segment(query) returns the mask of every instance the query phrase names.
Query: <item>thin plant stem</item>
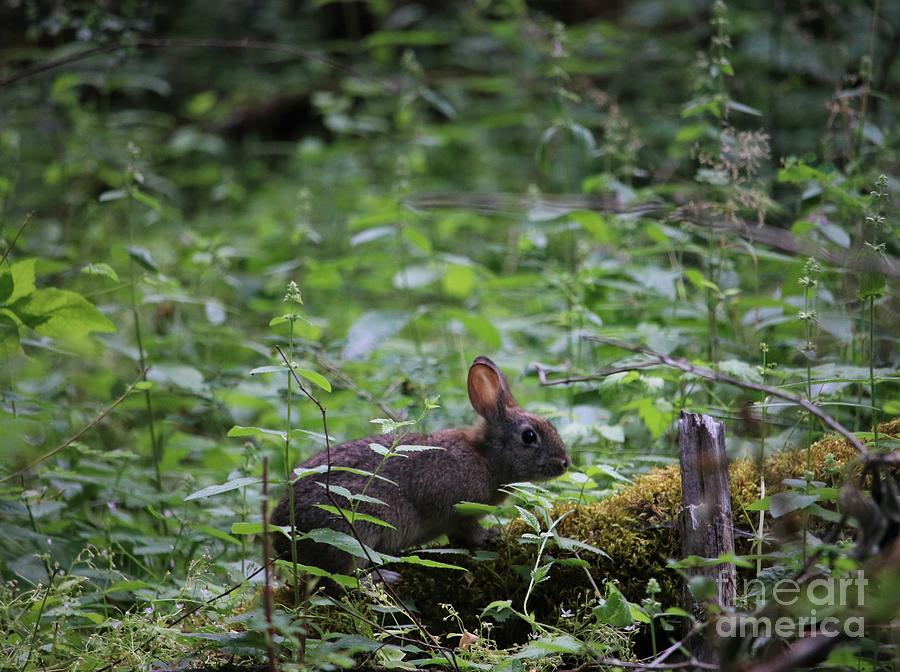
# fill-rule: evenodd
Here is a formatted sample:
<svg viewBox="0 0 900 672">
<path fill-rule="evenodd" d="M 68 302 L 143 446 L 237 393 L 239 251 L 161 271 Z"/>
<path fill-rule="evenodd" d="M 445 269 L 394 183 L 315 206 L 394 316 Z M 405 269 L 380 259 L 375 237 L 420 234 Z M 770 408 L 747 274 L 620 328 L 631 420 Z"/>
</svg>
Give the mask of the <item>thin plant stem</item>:
<svg viewBox="0 0 900 672">
<path fill-rule="evenodd" d="M 868 300 L 869 304 L 869 359 L 868 363 L 869 373 L 870 397 L 872 412 L 873 442 L 876 447 L 879 443 L 878 430 L 878 424 L 879 420 L 876 393 L 876 386 L 874 372 L 875 329 L 875 296 L 870 296 Z"/>
<path fill-rule="evenodd" d="M 766 402 L 766 392 L 761 392 L 760 402 L 761 406 L 761 419 L 760 440 L 758 462 L 760 499 L 764 499 L 766 495 L 765 464 L 765 454 L 767 427 L 767 418 L 768 406 Z M 760 509 L 757 528 L 756 551 L 757 556 L 756 563 L 757 577 L 762 573 L 762 558 L 764 541 L 765 509 Z M 762 369 L 761 376 L 763 385 L 767 384 L 768 362 L 768 347 L 767 343 L 761 343 L 762 357 Z"/>
<path fill-rule="evenodd" d="M 288 491 L 289 505 L 289 518 L 291 541 L 290 547 L 292 568 L 294 601 L 295 605 L 300 605 L 300 596 L 299 575 L 296 545 L 293 541 L 297 533 L 296 518 L 296 494 L 291 482 L 293 459 L 291 448 L 292 414 L 292 378 L 290 370 L 287 374 L 287 401 L 286 420 L 287 428 L 284 447 L 284 463 L 286 486 Z M 293 362 L 294 344 L 294 321 L 289 319 L 289 337 L 288 352 L 291 362 Z"/>
<path fill-rule="evenodd" d="M 273 619 L 273 603 L 269 560 L 270 556 L 270 540 L 267 521 L 268 521 L 268 458 L 266 455 L 263 459 L 262 490 L 262 519 L 263 523 L 262 540 L 262 551 L 263 555 L 262 562 L 264 569 L 264 613 L 267 626 L 266 631 L 266 647 L 269 672 L 277 672 L 277 667 L 274 649 L 274 643 L 275 631 Z"/>
<path fill-rule="evenodd" d="M 876 34 L 880 10 L 880 0 L 875 0 L 869 34 L 869 42 L 866 67 L 862 74 L 864 81 L 862 96 L 860 106 L 860 111 L 855 140 L 855 154 L 858 159 L 861 152 L 864 129 L 867 114 L 872 81 L 874 78 L 874 58 Z"/>
</svg>

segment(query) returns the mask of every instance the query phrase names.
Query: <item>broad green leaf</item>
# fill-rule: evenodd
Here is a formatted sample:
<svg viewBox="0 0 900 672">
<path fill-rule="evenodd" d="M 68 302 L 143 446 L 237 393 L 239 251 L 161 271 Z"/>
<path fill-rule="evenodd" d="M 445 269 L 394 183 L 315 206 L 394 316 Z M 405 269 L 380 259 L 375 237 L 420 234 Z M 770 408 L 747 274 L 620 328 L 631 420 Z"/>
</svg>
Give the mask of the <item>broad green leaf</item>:
<svg viewBox="0 0 900 672">
<path fill-rule="evenodd" d="M 469 297 L 477 284 L 477 276 L 475 271 L 471 266 L 465 265 L 452 265 L 447 268 L 443 278 L 443 287 L 445 292 L 452 297 L 463 299 Z"/>
<path fill-rule="evenodd" d="M 611 583 L 607 583 L 607 591 L 605 601 L 593 610 L 594 615 L 603 623 L 616 627 L 624 627 L 632 624 L 634 620 L 628 601 L 616 587 Z"/>
<path fill-rule="evenodd" d="M 32 258 L 15 262 L 11 264 L 8 271 L 0 271 L 0 304 L 11 304 L 33 292 L 36 288 L 36 273 L 35 269 L 36 259 Z"/>
<path fill-rule="evenodd" d="M 205 392 L 207 387 L 203 374 L 195 368 L 185 364 L 169 363 L 153 364 L 148 371 L 148 378 L 159 383 L 167 382 L 179 388 L 198 394 Z"/>
<path fill-rule="evenodd" d="M 35 290 L 9 307 L 25 324 L 41 334 L 56 338 L 70 336 L 81 336 L 93 332 L 109 333 L 116 331 L 115 325 L 81 295 L 70 291 L 53 288 Z"/>
</svg>

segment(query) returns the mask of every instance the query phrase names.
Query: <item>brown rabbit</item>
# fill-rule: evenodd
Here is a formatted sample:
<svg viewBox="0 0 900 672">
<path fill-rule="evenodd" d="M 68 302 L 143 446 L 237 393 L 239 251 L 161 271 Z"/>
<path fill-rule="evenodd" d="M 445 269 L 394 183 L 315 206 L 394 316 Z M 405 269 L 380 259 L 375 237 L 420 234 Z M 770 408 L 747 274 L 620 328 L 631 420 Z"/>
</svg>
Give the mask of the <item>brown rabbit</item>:
<svg viewBox="0 0 900 672">
<path fill-rule="evenodd" d="M 482 417 L 474 427 L 442 430 L 429 434 L 407 434 L 398 444 L 434 446 L 440 449 L 404 453 L 386 459 L 369 447 L 371 443 L 391 448 L 393 438 L 387 434 L 349 441 L 331 449 L 332 465 L 374 472 L 381 463 L 377 478 L 332 470 L 329 483 L 359 494 L 369 480 L 365 495 L 383 501 L 384 505 L 363 500 L 357 510 L 391 524 L 394 529 L 358 520 L 353 526 L 367 546 L 388 554 L 427 542 L 445 533 L 454 541 L 476 546 L 484 540 L 484 531 L 476 517 L 458 515 L 453 506 L 461 500 L 495 505 L 505 498 L 498 487 L 520 481 L 545 481 L 563 474 L 571 463 L 559 434 L 547 420 L 520 409 L 509 390 L 505 377 L 489 358 L 477 357 L 468 372 L 468 395 L 473 408 Z M 325 474 L 299 479 L 294 484 L 296 526 L 300 533 L 323 527 L 351 533 L 343 518 L 313 505 L 331 503 L 324 488 Z M 345 575 L 366 562 L 334 547 L 305 539 L 296 542 L 298 562 Z M 271 516 L 271 522 L 280 526 L 290 525 L 290 498 L 285 496 Z M 281 557 L 290 558 L 290 545 L 285 535 L 275 535 L 275 548 Z M 300 466 L 310 468 L 327 464 L 326 453 L 318 453 Z M 345 509 L 352 507 L 346 498 L 331 490 L 336 504 Z"/>
</svg>

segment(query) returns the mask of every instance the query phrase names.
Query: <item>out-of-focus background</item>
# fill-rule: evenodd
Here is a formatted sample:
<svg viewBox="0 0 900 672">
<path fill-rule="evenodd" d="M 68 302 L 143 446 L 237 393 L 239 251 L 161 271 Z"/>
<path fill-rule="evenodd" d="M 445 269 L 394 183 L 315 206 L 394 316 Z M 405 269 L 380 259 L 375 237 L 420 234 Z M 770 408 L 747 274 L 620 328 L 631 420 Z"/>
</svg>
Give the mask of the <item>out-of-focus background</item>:
<svg viewBox="0 0 900 672">
<path fill-rule="evenodd" d="M 704 410 L 725 421 L 734 456 L 807 444 L 821 429 L 793 408 L 758 393 L 713 385 L 657 367 L 583 383 L 542 388 L 544 382 L 635 362 L 632 354 L 584 337 L 614 338 L 695 360 L 741 380 L 774 385 L 815 401 L 855 431 L 900 412 L 897 393 L 897 107 L 900 4 L 889 2 L 532 1 L 510 0 L 464 2 L 318 1 L 53 2 L 5 0 L 0 10 L 0 440 L 4 482 L 0 569 L 6 577 L 45 585 L 56 561 L 69 568 L 102 547 L 108 555 L 89 562 L 92 591 L 142 577 L 114 592 L 119 605 L 155 605 L 162 585 L 174 601 L 198 558 L 224 584 L 257 551 L 230 527 L 237 520 L 258 521 L 260 460 L 269 456 L 274 479 L 285 480 L 288 465 L 322 448 L 320 411 L 286 382 L 274 345 L 288 351 L 328 409 L 329 430 L 340 440 L 373 432 L 372 417 L 417 418 L 427 396 L 440 394 L 440 406 L 421 421 L 426 430 L 472 420 L 463 385 L 469 361 L 487 353 L 507 371 L 521 403 L 554 419 L 573 452 L 577 470 L 549 487 L 548 501 L 596 500 L 648 466 L 673 461 L 673 421 L 682 407 Z M 86 627 L 116 608 L 100 597 L 72 607 Z M 226 482 L 239 484 L 217 496 L 183 501 L 191 492 Z M 142 376 L 138 388 L 82 435 L 80 431 Z M 72 631 L 71 652 L 84 664 L 87 638 Z M 50 641 L 53 621 L 37 617 L 43 634 Z"/>
</svg>

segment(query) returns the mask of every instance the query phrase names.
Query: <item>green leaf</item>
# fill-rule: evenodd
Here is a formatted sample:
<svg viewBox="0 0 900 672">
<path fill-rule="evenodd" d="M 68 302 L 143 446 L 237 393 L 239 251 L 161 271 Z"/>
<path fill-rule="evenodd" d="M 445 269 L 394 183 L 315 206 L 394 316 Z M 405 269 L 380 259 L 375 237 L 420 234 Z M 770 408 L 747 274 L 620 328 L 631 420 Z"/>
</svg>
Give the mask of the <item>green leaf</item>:
<svg viewBox="0 0 900 672">
<path fill-rule="evenodd" d="M 550 562 L 536 567 L 532 568 L 530 575 L 532 580 L 535 584 L 540 583 L 548 579 L 550 570 L 554 563 Z"/>
<path fill-rule="evenodd" d="M 632 624 L 634 620 L 629 603 L 622 593 L 611 583 L 607 583 L 607 591 L 606 598 L 603 604 L 595 608 L 593 613 L 601 622 L 616 627 L 624 627 Z"/>
<path fill-rule="evenodd" d="M 157 272 L 159 271 L 159 267 L 152 255 L 146 248 L 138 246 L 128 246 L 126 249 L 130 258 L 148 271 Z"/>
<path fill-rule="evenodd" d="M 231 529 L 231 533 L 235 535 L 258 535 L 263 533 L 263 526 L 262 522 L 237 522 L 232 524 Z M 286 531 L 281 527 L 273 524 L 269 524 L 264 527 L 270 533 L 275 533 L 286 534 Z"/>
<path fill-rule="evenodd" d="M 198 526 L 192 526 L 193 529 L 203 534 L 235 545 L 240 545 L 241 541 L 235 537 L 223 531 L 213 527 L 204 525 L 200 525 Z"/>
<path fill-rule="evenodd" d="M 324 577 L 331 579 L 341 586 L 349 588 L 356 588 L 359 584 L 358 580 L 354 577 L 342 574 L 332 573 L 315 566 L 298 563 L 296 566 L 299 572 L 313 576 Z M 275 563 L 278 568 L 288 576 L 293 572 L 294 565 L 291 561 L 279 559 Z"/>
<path fill-rule="evenodd" d="M 534 532 L 539 534 L 541 531 L 541 526 L 536 516 L 527 510 L 519 506 L 515 506 L 521 517 L 531 528 Z"/>
<path fill-rule="evenodd" d="M 693 269 L 684 269 L 683 274 L 694 286 L 700 289 L 708 289 L 713 291 L 718 294 L 722 294 L 720 288 L 714 283 L 705 278 L 700 271 Z"/>
<path fill-rule="evenodd" d="M 261 478 L 253 477 L 241 477 L 221 484 L 206 487 L 191 494 L 184 498 L 184 501 L 188 501 L 205 498 L 220 494 L 262 482 Z"/>
<path fill-rule="evenodd" d="M 106 595 L 119 592 L 133 592 L 139 590 L 154 590 L 155 586 L 154 585 L 141 580 L 122 580 L 114 583 L 103 589 L 103 593 Z"/>
<path fill-rule="evenodd" d="M 599 548 L 578 540 L 560 536 L 554 536 L 554 539 L 559 547 L 565 550 L 571 551 L 580 550 L 586 550 L 605 557 L 610 557 L 609 555 Z"/>
<path fill-rule="evenodd" d="M 0 272 L 0 304 L 11 304 L 33 292 L 36 288 L 36 274 L 35 269 L 36 259 L 31 258 L 12 263 L 8 271 Z"/>
<path fill-rule="evenodd" d="M 808 495 L 797 492 L 788 491 L 774 494 L 769 497 L 769 511 L 773 518 L 777 518 L 799 509 L 802 509 L 816 502 L 821 498 L 817 495 Z"/>
<path fill-rule="evenodd" d="M 228 431 L 227 436 L 234 438 L 241 438 L 246 437 L 258 439 L 270 442 L 285 443 L 287 436 L 285 431 L 276 430 L 252 426 L 243 426 L 235 425 Z"/>
<path fill-rule="evenodd" d="M 370 557 L 375 564 L 383 564 L 383 558 L 381 554 L 366 545 L 364 550 L 355 538 L 345 533 L 329 528 L 318 528 L 305 533 L 303 536 L 315 542 L 329 545 L 356 557 L 366 559 Z"/>
<path fill-rule="evenodd" d="M 446 450 L 446 448 L 439 446 L 419 445 L 407 444 L 403 444 L 394 448 L 394 452 L 400 453 L 413 452 L 421 452 L 437 450 Z"/>
<path fill-rule="evenodd" d="M 93 332 L 111 333 L 116 331 L 115 325 L 84 297 L 74 292 L 53 288 L 35 290 L 11 306 L 11 310 L 19 316 L 23 323 L 32 328 L 40 334 L 56 338 L 61 337 L 81 336 Z"/>
<path fill-rule="evenodd" d="M 332 388 L 330 382 L 322 375 L 314 371 L 303 368 L 295 367 L 294 370 L 298 375 L 312 382 L 319 387 L 327 392 L 331 392 Z"/>
<path fill-rule="evenodd" d="M 460 502 L 454 505 L 454 510 L 461 515 L 466 516 L 480 516 L 488 514 L 492 514 L 497 511 L 498 507 L 494 505 L 485 504 L 473 502 Z"/>
<path fill-rule="evenodd" d="M 407 556 L 401 556 L 397 561 L 402 563 L 415 565 L 432 568 L 443 569 L 449 569 L 463 571 L 467 571 L 465 568 L 450 564 L 421 558 L 416 555 L 411 555 Z"/>
<path fill-rule="evenodd" d="M 14 356 L 22 352 L 20 341 L 19 330 L 17 322 L 9 315 L 0 310 L 0 362 L 7 362 Z"/>
<path fill-rule="evenodd" d="M 109 264 L 103 263 L 91 263 L 81 269 L 81 273 L 89 275 L 100 276 L 105 277 L 115 282 L 119 282 L 119 278 L 116 272 Z"/>
<path fill-rule="evenodd" d="M 396 529 L 393 525 L 377 517 L 371 515 L 353 511 L 349 509 L 340 508 L 329 504 L 314 504 L 314 506 L 340 517 L 342 513 L 350 524 L 354 524 L 357 522 L 366 522 L 380 526 Z"/>
<path fill-rule="evenodd" d="M 443 279 L 443 287 L 445 292 L 452 297 L 463 299 L 470 296 L 475 287 L 477 280 L 477 276 L 475 271 L 471 266 L 465 265 L 450 265 L 445 272 Z"/>
<path fill-rule="evenodd" d="M 132 195 L 135 200 L 155 211 L 162 211 L 162 206 L 158 200 L 136 188 L 132 190 Z"/>
<path fill-rule="evenodd" d="M 549 637 L 544 637 L 531 641 L 525 649 L 531 648 L 552 653 L 561 653 L 573 655 L 577 655 L 583 651 L 584 645 L 579 641 L 570 635 L 565 634 Z"/>
</svg>

